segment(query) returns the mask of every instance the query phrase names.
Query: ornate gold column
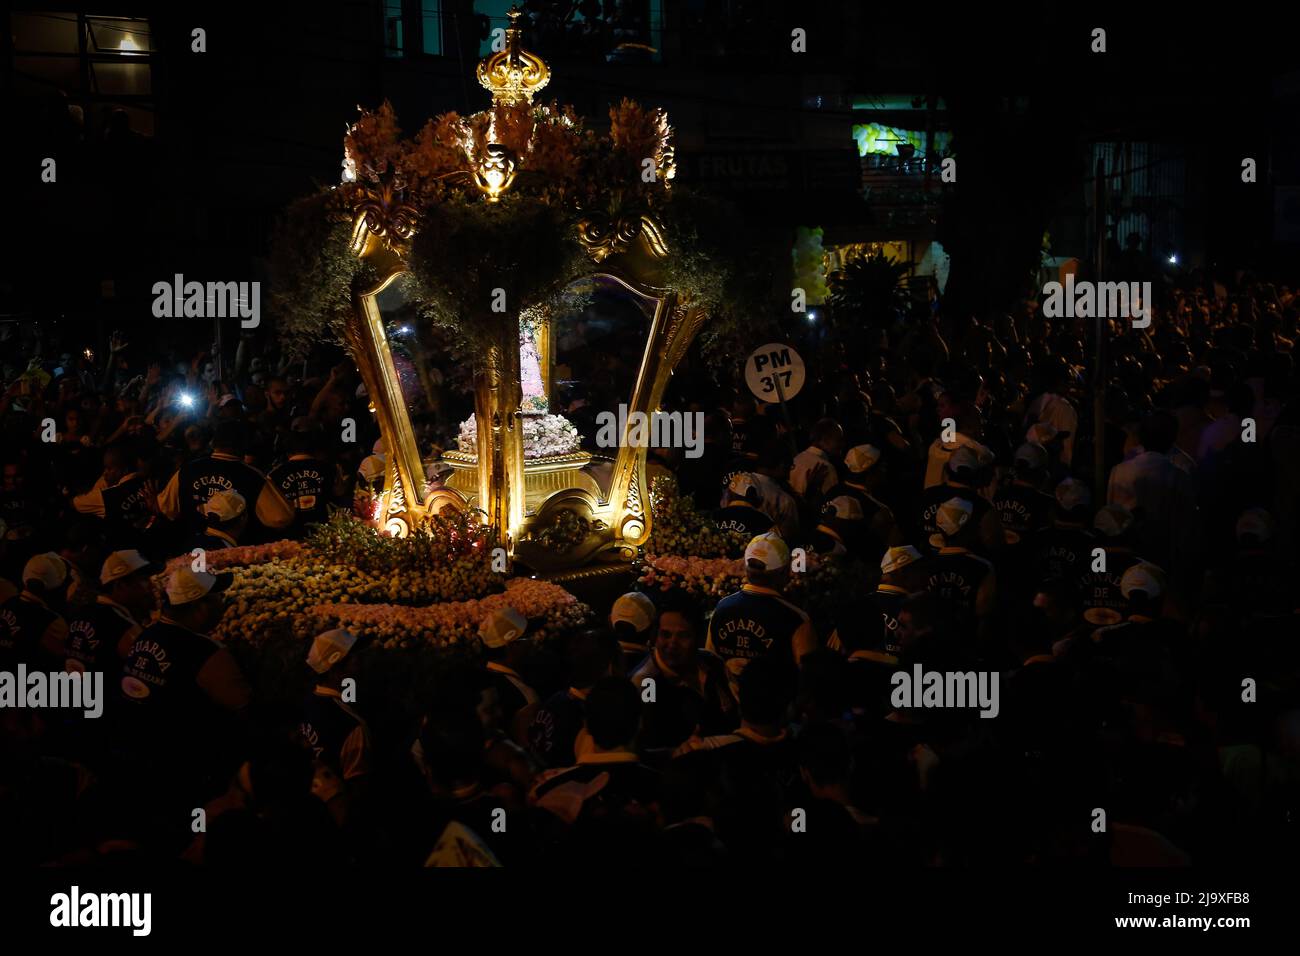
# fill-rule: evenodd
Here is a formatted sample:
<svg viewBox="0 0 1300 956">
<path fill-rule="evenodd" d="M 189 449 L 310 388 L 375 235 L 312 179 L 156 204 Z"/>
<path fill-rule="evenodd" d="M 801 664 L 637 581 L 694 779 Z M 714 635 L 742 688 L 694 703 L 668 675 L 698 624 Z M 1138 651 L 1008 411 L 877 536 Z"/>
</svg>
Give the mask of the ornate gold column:
<svg viewBox="0 0 1300 956">
<path fill-rule="evenodd" d="M 522 421 L 519 412 L 521 397 L 517 320 L 502 321 L 500 316 L 492 316 L 498 324 L 482 362 L 475 370 L 475 409 L 480 503 L 495 533 L 498 545 L 511 549 L 523 520 L 525 499 Z"/>
<path fill-rule="evenodd" d="M 348 351 L 358 367 L 388 449 L 388 474 L 385 491 L 386 508 L 379 518 L 386 529 L 400 536 L 409 532 L 408 514 L 422 510 L 424 482 L 423 467 L 390 349 L 377 296 L 405 270 L 404 256 L 418 223 L 416 211 L 397 200 L 390 184 L 376 190 L 354 187 L 358 196 L 353 208 L 352 252 L 373 268 L 373 281 L 358 284 L 353 290 L 352 309 L 346 321 L 343 336 Z"/>
<path fill-rule="evenodd" d="M 673 369 L 680 360 L 706 318 L 706 313 L 701 309 L 680 303 L 675 293 L 670 292 L 657 300 L 646 347 L 631 398 L 630 408 L 652 414 L 658 409 Z M 646 465 L 648 448 L 629 446 L 626 434 L 621 436 L 610 499 L 620 509 L 616 514 L 618 534 L 628 546 L 642 545 L 649 537 L 651 522 Z"/>
</svg>

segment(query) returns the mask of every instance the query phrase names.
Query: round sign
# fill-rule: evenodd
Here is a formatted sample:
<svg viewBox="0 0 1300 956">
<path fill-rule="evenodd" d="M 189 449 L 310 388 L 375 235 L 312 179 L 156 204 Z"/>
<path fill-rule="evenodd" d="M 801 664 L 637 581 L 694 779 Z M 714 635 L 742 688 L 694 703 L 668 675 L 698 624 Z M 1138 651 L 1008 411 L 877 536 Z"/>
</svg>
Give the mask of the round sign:
<svg viewBox="0 0 1300 956">
<path fill-rule="evenodd" d="M 804 362 L 798 352 L 791 346 L 780 343 L 770 343 L 757 349 L 748 356 L 745 363 L 745 381 L 752 393 L 761 401 L 772 403 L 795 397 L 803 387 L 806 378 Z"/>
</svg>

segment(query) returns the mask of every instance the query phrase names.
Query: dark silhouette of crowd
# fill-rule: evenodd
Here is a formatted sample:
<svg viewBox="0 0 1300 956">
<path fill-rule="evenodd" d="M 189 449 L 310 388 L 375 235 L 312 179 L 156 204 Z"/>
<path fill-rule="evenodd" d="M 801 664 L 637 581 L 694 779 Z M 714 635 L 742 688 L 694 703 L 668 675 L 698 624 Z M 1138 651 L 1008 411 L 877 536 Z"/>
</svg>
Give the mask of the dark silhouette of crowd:
<svg viewBox="0 0 1300 956">
<path fill-rule="evenodd" d="M 183 353 L 115 333 L 101 348 L 6 324 L 0 505 L 0 667 L 102 670 L 114 715 L 103 723 L 21 708 L 0 710 L 0 826 L 12 859 L 34 864 L 169 859 L 240 868 L 281 860 L 446 865 L 646 864 L 1165 865 L 1283 860 L 1295 850 L 1300 795 L 1300 656 L 1295 542 L 1300 484 L 1300 377 L 1293 360 L 1300 305 L 1290 288 L 1191 273 L 1161 297 L 1147 330 L 1110 322 L 1106 379 L 1094 379 L 1091 320 L 1048 320 L 1033 301 L 989 318 L 934 312 L 869 318 L 871 348 L 850 352 L 831 338 L 810 352 L 810 384 L 787 408 L 759 403 L 693 358 L 678 372 L 663 407 L 704 415 L 703 455 L 652 448 L 650 474 L 671 474 L 697 509 L 746 539 L 739 589 L 707 604 L 687 591 L 625 588 L 593 603 L 593 626 L 541 643 L 535 623 L 506 608 L 485 620 L 473 655 L 449 658 L 409 726 L 377 721 L 365 694 L 347 696 L 362 641 L 344 629 L 323 632 L 301 648 L 305 701 L 259 700 L 230 652 L 207 636 L 224 613 L 228 575 L 181 567 L 165 575 L 161 607 L 149 580 L 176 554 L 296 537 L 382 476 L 384 452 L 355 369 L 324 351 L 301 363 L 250 333 L 229 350 Z M 898 675 L 920 672 L 996 675 L 996 713 L 897 697 Z M 853 584 L 805 607 L 789 588 L 810 561 Z M 423 450 L 459 421 L 452 401 Z"/>
</svg>

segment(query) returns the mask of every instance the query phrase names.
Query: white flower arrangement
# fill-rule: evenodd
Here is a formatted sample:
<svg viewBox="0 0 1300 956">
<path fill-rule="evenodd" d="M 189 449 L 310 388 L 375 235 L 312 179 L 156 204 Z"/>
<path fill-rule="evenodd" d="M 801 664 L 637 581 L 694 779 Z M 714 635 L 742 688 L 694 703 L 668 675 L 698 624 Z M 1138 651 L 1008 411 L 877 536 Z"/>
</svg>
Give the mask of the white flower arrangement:
<svg viewBox="0 0 1300 956">
<path fill-rule="evenodd" d="M 575 426 L 562 416 L 547 414 L 538 416 L 527 416 L 523 418 L 524 456 L 527 460 L 572 453 L 580 450 L 581 436 Z M 457 447 L 461 452 L 472 455 L 477 453 L 476 439 L 477 435 L 476 420 L 473 415 L 459 425 Z"/>
</svg>

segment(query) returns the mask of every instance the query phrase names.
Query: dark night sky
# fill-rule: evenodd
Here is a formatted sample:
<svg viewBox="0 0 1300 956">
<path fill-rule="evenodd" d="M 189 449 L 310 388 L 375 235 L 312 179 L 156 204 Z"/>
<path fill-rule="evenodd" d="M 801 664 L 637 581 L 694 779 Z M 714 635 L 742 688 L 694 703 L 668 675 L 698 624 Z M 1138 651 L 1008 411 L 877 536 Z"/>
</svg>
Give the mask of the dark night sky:
<svg viewBox="0 0 1300 956">
<path fill-rule="evenodd" d="M 730 110 L 735 89 L 763 90 L 734 107 L 771 111 L 779 137 L 798 143 L 805 116 L 797 91 L 821 84 L 843 91 L 927 91 L 945 97 L 961 163 L 960 191 L 946 208 L 939 232 L 954 260 L 954 292 L 974 309 L 995 305 L 1011 293 L 1020 273 L 1006 264 L 1032 258 L 1046 221 L 1061 204 L 1076 201 L 1085 171 L 1081 146 L 1091 138 L 1160 140 L 1186 145 L 1204 176 L 1203 208 L 1188 211 L 1205 222 L 1211 259 L 1268 261 L 1286 252 L 1270 247 L 1272 200 L 1267 184 L 1251 191 L 1238 182 L 1241 155 L 1271 156 L 1281 182 L 1300 179 L 1291 103 L 1273 96 L 1273 81 L 1295 69 L 1284 31 L 1269 28 L 1258 11 L 1154 10 L 1127 3 L 1083 10 L 1053 5 L 1014 10 L 966 5 L 949 10 L 913 5 L 736 3 L 750 25 L 721 37 L 728 54 L 648 70 L 568 69 L 559 62 L 550 93 L 596 115 L 610 99 L 627 93 L 649 102 L 666 101 L 686 142 L 694 135 L 692 112 Z M 128 300 L 136 279 L 172 269 L 243 269 L 249 258 L 263 255 L 269 223 L 283 204 L 337 178 L 342 133 L 356 106 L 391 98 L 411 129 L 445 109 L 483 108 L 485 97 L 454 55 L 437 60 L 391 61 L 380 55 L 377 8 L 371 3 L 159 6 L 153 16 L 157 134 L 140 161 L 106 167 L 93 153 L 69 164 L 59 196 L 36 181 L 40 157 L 58 153 L 48 120 L 51 102 L 7 94 L 9 115 L 21 133 L 5 159 L 27 241 L 6 261 L 8 310 L 48 307 L 57 297 L 31 294 L 37 286 L 64 294 L 59 306 L 76 308 L 95 299 L 103 275 L 116 275 Z M 670 42 L 699 49 L 707 43 L 683 19 L 687 5 L 668 2 Z M 804 56 L 789 53 L 789 29 L 801 25 L 809 31 L 810 51 Z M 794 227 L 805 197 L 785 196 L 773 208 Z M 208 53 L 189 54 L 189 30 L 196 23 L 208 29 Z M 1108 53 L 1091 54 L 1088 35 L 1095 25 L 1107 29 Z M 70 262 L 80 263 L 75 280 L 66 278 Z M 1021 98 L 1019 108 L 1008 110 L 1006 97 Z"/>
</svg>

